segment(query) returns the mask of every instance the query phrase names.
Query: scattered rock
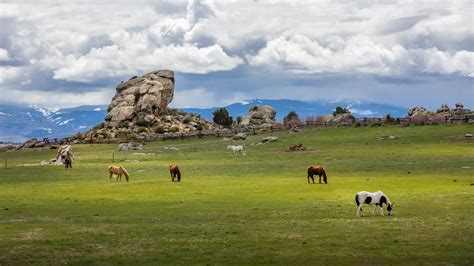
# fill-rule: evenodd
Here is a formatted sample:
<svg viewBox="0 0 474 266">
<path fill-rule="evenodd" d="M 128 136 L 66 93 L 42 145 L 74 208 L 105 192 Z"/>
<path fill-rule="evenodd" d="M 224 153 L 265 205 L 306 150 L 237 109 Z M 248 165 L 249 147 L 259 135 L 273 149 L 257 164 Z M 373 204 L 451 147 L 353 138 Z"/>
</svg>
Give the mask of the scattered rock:
<svg viewBox="0 0 474 266">
<path fill-rule="evenodd" d="M 267 105 L 261 106 L 256 105 L 250 108 L 248 113 L 247 114 L 242 120 L 240 124 L 241 125 L 245 126 L 262 127 L 270 127 L 275 125 L 276 123 L 275 118 L 276 112 L 273 108 L 273 107 Z"/>
<path fill-rule="evenodd" d="M 474 136 L 471 134 L 465 134 L 465 137 L 467 138 L 471 138 Z"/>
<path fill-rule="evenodd" d="M 468 166 L 464 166 L 461 168 L 466 169 L 470 169 L 472 167 Z"/>
<path fill-rule="evenodd" d="M 289 131 L 289 133 L 300 133 L 302 131 L 298 126 L 294 125 L 292 126 L 291 127 Z"/>
<path fill-rule="evenodd" d="M 278 137 L 270 136 L 268 137 L 266 137 L 262 138 L 261 142 L 259 143 L 266 143 L 278 141 Z"/>
<path fill-rule="evenodd" d="M 378 139 L 383 140 L 397 140 L 401 138 L 397 135 L 393 136 L 391 135 L 389 136 L 383 136 Z"/>
<path fill-rule="evenodd" d="M 138 163 L 141 161 L 137 160 L 124 160 L 124 162 L 133 163 Z"/>
<path fill-rule="evenodd" d="M 16 149 L 18 148 L 18 146 L 13 144 L 0 144 L 0 152 L 3 152 Z"/>
<path fill-rule="evenodd" d="M 129 143 L 123 143 L 119 144 L 118 149 L 120 151 L 126 151 L 139 150 L 143 150 L 142 144 L 131 142 Z"/>
<path fill-rule="evenodd" d="M 308 149 L 301 144 L 297 144 L 299 145 L 295 145 L 288 148 L 288 151 L 291 152 L 308 151 L 306 150 Z"/>
<path fill-rule="evenodd" d="M 164 147 L 165 151 L 166 150 L 175 152 L 181 150 L 179 148 L 172 146 L 168 147 Z"/>
<path fill-rule="evenodd" d="M 232 140 L 243 140 L 247 139 L 247 135 L 243 133 L 238 133 L 232 137 Z"/>
</svg>

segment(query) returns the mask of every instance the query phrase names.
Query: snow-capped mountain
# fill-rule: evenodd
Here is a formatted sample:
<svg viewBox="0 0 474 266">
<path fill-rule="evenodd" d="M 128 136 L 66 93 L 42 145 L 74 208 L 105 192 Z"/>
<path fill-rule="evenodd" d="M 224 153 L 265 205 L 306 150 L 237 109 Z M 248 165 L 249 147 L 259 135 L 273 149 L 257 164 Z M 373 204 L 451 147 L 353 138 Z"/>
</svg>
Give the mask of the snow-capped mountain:
<svg viewBox="0 0 474 266">
<path fill-rule="evenodd" d="M 102 122 L 107 112 L 107 106 L 81 106 L 73 108 L 57 109 L 47 109 L 34 106 L 24 106 L 6 105 L 2 104 L 0 107 L 0 141 L 9 142 L 22 142 L 32 137 L 41 138 L 47 137 L 51 139 L 56 138 L 61 138 L 72 135 L 78 132 L 83 132 Z"/>
<path fill-rule="evenodd" d="M 21 142 L 33 137 L 40 138 L 47 137 L 51 139 L 56 138 L 61 138 L 72 135 L 78 132 L 84 132 L 103 121 L 107 113 L 107 105 L 81 106 L 73 108 L 57 109 L 47 109 L 34 106 L 24 106 L 6 105 L 0 104 L 0 141 L 7 142 Z M 355 117 L 382 117 L 389 113 L 394 117 L 405 117 L 407 112 L 407 108 L 387 104 L 373 103 L 355 100 L 327 101 L 318 101 L 308 102 L 296 100 L 274 100 L 254 99 L 228 105 L 226 107 L 230 114 L 234 119 L 240 116 L 244 116 L 253 105 L 271 105 L 277 112 L 276 118 L 279 122 L 291 111 L 295 111 L 303 121 L 309 115 L 324 115 L 331 114 L 334 109 L 338 106 L 345 107 L 349 109 Z M 182 108 L 183 111 L 199 114 L 204 118 L 212 120 L 212 113 L 218 107 L 201 109 L 197 108 Z"/>
<path fill-rule="evenodd" d="M 308 116 L 327 115 L 332 113 L 337 106 L 348 108 L 354 116 L 359 118 L 368 117 L 381 117 L 389 114 L 393 117 L 406 117 L 408 108 L 393 105 L 360 101 L 360 100 L 316 101 L 307 102 L 305 101 L 281 99 L 282 100 L 275 100 L 256 99 L 252 100 L 247 100 L 226 106 L 226 108 L 230 114 L 234 119 L 238 116 L 244 116 L 253 105 L 270 105 L 277 111 L 276 118 L 277 121 L 282 121 L 284 116 L 285 116 L 291 111 L 295 111 L 303 121 Z M 199 114 L 204 118 L 211 120 L 213 116 L 212 113 L 218 107 L 201 109 L 197 108 L 182 108 L 183 111 Z"/>
</svg>

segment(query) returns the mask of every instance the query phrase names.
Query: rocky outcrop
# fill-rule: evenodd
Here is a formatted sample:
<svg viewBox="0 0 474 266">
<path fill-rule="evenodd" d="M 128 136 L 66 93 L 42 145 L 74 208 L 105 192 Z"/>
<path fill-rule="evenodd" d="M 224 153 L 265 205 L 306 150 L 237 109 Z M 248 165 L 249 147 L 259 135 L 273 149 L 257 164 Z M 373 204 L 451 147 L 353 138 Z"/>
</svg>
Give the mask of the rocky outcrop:
<svg viewBox="0 0 474 266">
<path fill-rule="evenodd" d="M 456 103 L 455 108 L 451 109 L 445 104 L 440 107 L 436 112 L 432 112 L 422 107 L 415 107 L 411 108 L 408 112 L 408 117 L 411 123 L 416 124 L 443 124 L 441 123 L 458 124 L 465 123 L 474 124 L 474 111 L 469 109 L 465 109 L 461 103 Z"/>
<path fill-rule="evenodd" d="M 170 70 L 159 70 L 140 76 L 135 76 L 125 82 L 120 83 L 116 88 L 116 93 L 112 101 L 108 108 L 108 113 L 105 119 L 105 126 L 110 127 L 116 127 L 127 124 L 129 126 L 151 126 L 157 123 L 160 115 L 167 108 L 168 104 L 172 101 L 174 93 L 174 73 Z"/>
<path fill-rule="evenodd" d="M 273 107 L 266 105 L 262 106 L 255 106 L 251 107 L 248 113 L 242 120 L 240 124 L 241 125 L 245 126 L 258 127 L 270 127 L 275 125 L 276 123 L 275 118 L 276 112 L 273 108 Z"/>
<path fill-rule="evenodd" d="M 187 133 L 198 132 L 204 130 L 210 130 L 215 128 L 213 123 L 200 117 L 199 115 L 191 114 L 178 110 L 167 107 L 173 98 L 175 81 L 173 71 L 169 70 L 157 70 L 141 76 L 135 76 L 125 82 L 120 83 L 116 88 L 116 93 L 111 102 L 108 108 L 108 112 L 104 122 L 98 125 L 88 132 L 71 137 L 68 140 L 74 143 L 81 142 L 103 142 L 129 140 L 138 140 L 142 141 L 158 139 L 160 135 L 175 133 Z"/>
<path fill-rule="evenodd" d="M 235 134 L 232 138 L 232 140 L 245 140 L 247 139 L 247 135 L 243 133 L 239 133 Z"/>
<path fill-rule="evenodd" d="M 325 119 L 325 124 L 328 125 L 348 125 L 352 124 L 355 120 L 355 119 L 351 113 L 340 113 L 342 114 L 330 115 L 326 116 Z"/>
</svg>

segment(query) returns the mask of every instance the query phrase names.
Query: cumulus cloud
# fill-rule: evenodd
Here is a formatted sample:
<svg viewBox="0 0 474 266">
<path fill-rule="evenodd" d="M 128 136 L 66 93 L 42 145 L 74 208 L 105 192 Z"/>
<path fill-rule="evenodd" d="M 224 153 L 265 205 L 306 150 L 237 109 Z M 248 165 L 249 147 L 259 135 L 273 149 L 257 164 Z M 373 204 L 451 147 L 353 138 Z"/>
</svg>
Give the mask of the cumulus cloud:
<svg viewBox="0 0 474 266">
<path fill-rule="evenodd" d="M 386 75 L 400 75 L 416 73 L 445 74 L 457 73 L 464 76 L 473 76 L 474 68 L 474 52 L 466 51 L 460 51 L 454 54 L 441 51 L 436 48 L 424 49 L 405 49 L 402 45 L 387 46 L 376 44 L 366 37 L 358 36 L 345 41 L 338 37 L 330 38 L 326 45 L 322 45 L 316 40 L 312 40 L 305 36 L 298 35 L 287 38 L 281 37 L 271 41 L 254 56 L 249 56 L 248 60 L 251 65 L 260 66 L 280 67 L 298 73 L 352 73 L 356 72 L 365 74 Z"/>
<path fill-rule="evenodd" d="M 212 78 L 213 73 L 228 72 L 229 78 L 213 87 L 210 91 L 225 87 L 229 98 L 219 92 L 219 98 L 233 99 L 247 94 L 248 87 L 255 91 L 252 95 L 266 94 L 266 86 L 249 75 L 277 77 L 285 73 L 288 83 L 305 81 L 309 76 L 327 80 L 326 73 L 344 79 L 355 73 L 372 78 L 394 78 L 405 81 L 420 76 L 473 78 L 474 30 L 472 26 L 473 7 L 471 1 L 435 2 L 389 2 L 261 1 L 228 1 L 190 0 L 186 2 L 156 2 L 140 0 L 139 3 L 119 0 L 119 3 L 73 1 L 63 4 L 53 1 L 45 1 L 40 4 L 29 1 L 0 3 L 0 82 L 5 90 L 38 91 L 38 77 L 42 77 L 41 89 L 52 91 L 72 89 L 83 92 L 92 88 L 116 87 L 112 82 L 161 68 L 171 68 L 178 73 L 199 74 L 193 78 L 202 82 L 202 76 Z M 296 92 L 285 85 L 270 88 L 282 98 Z M 201 88 L 199 83 L 182 89 L 191 93 L 193 88 Z M 237 85 L 228 87 L 234 81 Z M 60 82 L 61 88 L 54 87 Z"/>
<path fill-rule="evenodd" d="M 10 60 L 8 51 L 6 49 L 0 48 L 0 61 L 8 61 Z"/>
</svg>

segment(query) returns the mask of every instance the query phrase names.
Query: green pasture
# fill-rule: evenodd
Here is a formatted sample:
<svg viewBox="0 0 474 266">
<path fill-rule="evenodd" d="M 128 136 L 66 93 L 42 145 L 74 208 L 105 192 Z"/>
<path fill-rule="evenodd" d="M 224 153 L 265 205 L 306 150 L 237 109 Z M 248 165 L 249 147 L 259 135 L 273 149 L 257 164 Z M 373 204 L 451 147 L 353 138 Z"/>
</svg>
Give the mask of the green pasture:
<svg viewBox="0 0 474 266">
<path fill-rule="evenodd" d="M 0 265 L 22 264 L 212 264 L 267 264 L 300 265 L 330 264 L 341 265 L 364 264 L 474 264 L 474 140 L 463 136 L 467 133 L 474 133 L 473 125 L 442 126 L 357 128 L 350 127 L 306 129 L 297 135 L 284 132 L 251 135 L 246 141 L 234 142 L 244 144 L 246 155 L 233 155 L 225 150 L 230 141 L 213 137 L 145 143 L 143 152 L 118 152 L 116 144 L 74 145 L 75 159 L 72 170 L 66 171 L 63 166 L 40 166 L 40 161 L 55 158 L 55 150 L 30 150 L 0 153 Z M 364 207 L 366 217 L 356 218 L 355 193 L 362 190 L 385 192 L 395 205 L 394 216 L 373 216 L 371 206 Z M 310 164 L 324 164 L 328 174 L 329 185 L 307 184 L 305 169 Z M 131 175 L 131 182 L 108 182 L 107 166 L 112 164 L 112 155 L 116 164 L 124 166 Z M 177 163 L 182 171 L 182 183 L 171 182 L 168 170 L 169 163 Z M 287 147 L 300 143 L 312 150 L 304 152 L 286 152 Z M 279 142 L 255 145 L 263 136 L 279 136 Z M 400 135 L 400 140 L 378 140 L 382 135 Z M 166 145 L 180 148 L 178 152 L 166 151 Z M 2 165 L 7 158 L 7 169 Z"/>
</svg>

